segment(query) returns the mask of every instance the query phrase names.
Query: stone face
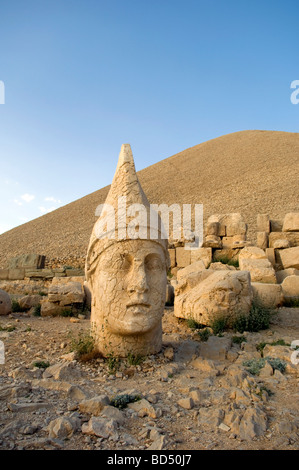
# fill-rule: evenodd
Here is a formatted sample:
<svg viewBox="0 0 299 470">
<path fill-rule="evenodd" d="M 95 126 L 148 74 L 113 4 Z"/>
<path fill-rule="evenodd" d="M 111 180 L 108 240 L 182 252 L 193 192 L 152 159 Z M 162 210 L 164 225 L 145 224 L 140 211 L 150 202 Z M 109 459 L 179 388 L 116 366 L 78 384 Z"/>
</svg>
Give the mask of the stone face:
<svg viewBox="0 0 299 470">
<path fill-rule="evenodd" d="M 286 214 L 284 220 L 282 230 L 284 232 L 299 232 L 299 212 L 292 212 L 294 213 L 290 213 Z"/>
<path fill-rule="evenodd" d="M 282 250 L 280 250 L 276 253 L 278 253 L 278 258 L 284 270 L 285 269 L 292 268 L 299 269 L 299 246 L 295 247 L 289 248 Z"/>
<path fill-rule="evenodd" d="M 240 269 L 248 272 L 249 270 L 252 282 L 276 283 L 276 278 L 275 271 L 272 265 L 268 259 L 241 259 L 239 263 L 240 263 Z"/>
<path fill-rule="evenodd" d="M 118 356 L 125 357 L 130 353 L 145 355 L 160 352 L 162 345 L 162 317 L 165 303 L 167 279 L 169 264 L 168 242 L 160 231 L 149 225 L 151 208 L 137 177 L 130 145 L 125 143 L 121 150 L 115 175 L 103 209 L 93 229 L 86 259 L 86 278 L 92 294 L 91 317 L 91 325 L 96 344 L 96 349 L 105 356 L 112 353 Z M 119 208 L 119 198 L 126 196 L 126 208 L 141 205 L 146 216 L 133 226 L 131 218 Z M 114 238 L 104 231 L 103 227 L 111 226 L 111 220 L 119 222 L 113 225 Z M 107 214 L 113 208 L 113 216 L 109 218 Z"/>
<path fill-rule="evenodd" d="M 1 289 L 0 290 L 0 315 L 7 315 L 10 313 L 11 313 L 12 304 L 11 299 L 8 293 Z"/>
<path fill-rule="evenodd" d="M 272 284 L 260 283 L 252 282 L 252 286 L 254 299 L 257 303 L 267 308 L 275 308 L 283 304 L 283 294 L 282 290 L 281 285 L 277 284 Z"/>
<path fill-rule="evenodd" d="M 295 275 L 291 275 L 291 276 L 286 277 L 283 281 L 281 285 L 283 294 L 285 299 L 288 300 L 298 300 L 299 298 L 299 276 Z"/>
<path fill-rule="evenodd" d="M 192 283 L 192 277 L 188 279 L 189 287 L 177 285 L 174 306 L 174 315 L 180 318 L 191 318 L 202 324 L 209 325 L 216 319 L 225 317 L 230 324 L 241 312 L 245 315 L 248 314 L 251 306 L 252 296 L 249 273 L 244 271 L 221 271 L 205 270 L 209 272 L 203 271 L 202 281 L 194 282 L 194 286 L 190 285 L 190 279 Z"/>
</svg>

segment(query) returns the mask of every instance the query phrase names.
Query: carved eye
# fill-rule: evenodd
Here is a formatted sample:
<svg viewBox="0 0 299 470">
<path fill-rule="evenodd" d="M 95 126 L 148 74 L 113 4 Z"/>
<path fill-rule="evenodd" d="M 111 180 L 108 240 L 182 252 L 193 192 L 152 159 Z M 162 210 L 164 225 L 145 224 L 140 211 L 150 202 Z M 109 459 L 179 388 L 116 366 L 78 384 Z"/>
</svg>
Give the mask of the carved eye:
<svg viewBox="0 0 299 470">
<path fill-rule="evenodd" d="M 120 270 L 122 270 L 127 271 L 131 269 L 132 263 L 132 258 L 130 255 L 126 254 L 121 254 L 118 260 L 117 264 L 117 268 Z"/>
<path fill-rule="evenodd" d="M 154 271 L 160 271 L 163 269 L 163 265 L 162 261 L 158 255 L 150 254 L 152 255 L 148 255 L 145 260 L 145 266 L 147 270 Z"/>
</svg>

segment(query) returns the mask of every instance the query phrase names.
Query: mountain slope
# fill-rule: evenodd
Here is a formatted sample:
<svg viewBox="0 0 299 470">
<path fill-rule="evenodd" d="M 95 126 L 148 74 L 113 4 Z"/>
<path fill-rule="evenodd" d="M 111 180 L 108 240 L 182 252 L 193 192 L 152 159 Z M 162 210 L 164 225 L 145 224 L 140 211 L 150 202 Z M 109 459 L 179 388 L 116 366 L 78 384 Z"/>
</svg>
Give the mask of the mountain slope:
<svg viewBox="0 0 299 470">
<path fill-rule="evenodd" d="M 141 184 L 151 203 L 202 203 L 204 207 L 204 219 L 213 213 L 241 212 L 249 226 L 249 235 L 254 239 L 257 213 L 268 213 L 273 219 L 281 218 L 288 212 L 299 210 L 298 200 L 299 186 L 299 133 L 291 133 L 275 131 L 261 131 L 253 130 L 233 133 L 203 143 L 183 151 L 142 170 L 138 174 Z M 105 187 L 54 211 L 0 235 L 0 266 L 5 267 L 9 258 L 20 254 L 32 252 L 44 254 L 50 259 L 59 258 L 61 262 L 71 262 L 73 258 L 84 258 L 93 225 L 96 219 L 94 214 L 97 205 L 104 202 L 110 187 Z"/>
</svg>

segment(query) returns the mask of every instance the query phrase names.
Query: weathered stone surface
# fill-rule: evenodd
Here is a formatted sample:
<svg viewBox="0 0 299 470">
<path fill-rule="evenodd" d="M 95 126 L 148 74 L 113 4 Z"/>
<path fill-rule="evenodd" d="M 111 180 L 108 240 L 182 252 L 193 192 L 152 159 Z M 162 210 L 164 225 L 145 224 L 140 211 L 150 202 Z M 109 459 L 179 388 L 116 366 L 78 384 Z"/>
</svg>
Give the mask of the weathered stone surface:
<svg viewBox="0 0 299 470">
<path fill-rule="evenodd" d="M 64 417 L 60 417 L 51 421 L 48 426 L 49 437 L 59 439 L 66 439 L 71 437 L 80 427 L 81 423 L 79 419 L 77 418 Z"/>
<path fill-rule="evenodd" d="M 108 396 L 106 395 L 100 395 L 83 401 L 79 404 L 79 408 L 82 413 L 85 413 L 90 414 L 95 416 L 99 416 L 104 408 L 104 407 L 109 405 L 110 401 Z"/>
<path fill-rule="evenodd" d="M 156 409 L 144 398 L 140 400 L 133 403 L 128 403 L 128 408 L 132 409 L 137 412 L 140 417 L 148 416 L 153 419 L 157 419 L 161 416 L 160 409 Z"/>
<path fill-rule="evenodd" d="M 230 213 L 228 214 L 215 214 L 209 217 L 207 224 L 218 222 L 219 224 L 219 236 L 226 236 L 228 237 L 236 235 L 246 235 L 247 230 L 247 226 L 244 221 L 240 213 Z"/>
<path fill-rule="evenodd" d="M 257 408 L 250 408 L 246 409 L 242 419 L 239 426 L 239 434 L 241 439 L 248 440 L 252 440 L 253 438 L 262 436 L 265 432 L 267 428 L 267 419 L 266 415 L 260 408 L 256 407 Z"/>
<path fill-rule="evenodd" d="M 290 248 L 289 248 L 282 250 L 277 251 L 278 258 L 284 270 L 285 269 L 292 268 L 299 269 L 299 246 L 296 247 Z"/>
<path fill-rule="evenodd" d="M 107 405 L 108 406 L 104 406 L 104 407 L 100 413 L 100 414 L 102 417 L 110 419 L 114 421 L 119 425 L 124 425 L 126 420 L 126 419 L 123 412 L 117 408 L 116 407 Z"/>
<path fill-rule="evenodd" d="M 177 402 L 179 406 L 185 409 L 190 410 L 194 407 L 194 403 L 192 398 L 190 397 L 186 397 L 188 398 L 183 398 L 179 400 Z"/>
<path fill-rule="evenodd" d="M 282 241 L 288 242 L 290 247 L 295 247 L 299 246 L 299 232 L 271 232 L 269 235 L 269 247 L 271 248 L 275 248 L 275 244 L 277 244 L 277 249 L 279 245 L 283 243 Z"/>
<path fill-rule="evenodd" d="M 183 247 L 177 247 L 176 250 L 176 263 L 177 267 L 182 268 L 186 267 L 186 266 L 190 265 L 191 261 L 191 250 L 187 250 Z"/>
<path fill-rule="evenodd" d="M 267 258 L 265 252 L 265 251 L 258 247 L 252 246 L 248 246 L 241 250 L 239 254 L 239 262 L 245 259 L 265 259 Z"/>
<path fill-rule="evenodd" d="M 193 360 L 190 364 L 190 366 L 204 373 L 206 373 L 210 375 L 219 375 L 219 371 L 212 360 L 203 358 L 202 353 L 201 356 Z M 214 358 L 216 355 L 218 360 L 219 356 L 219 350 L 223 351 L 223 344 L 216 344 L 210 341 L 209 345 L 205 348 L 203 348 L 203 354 L 205 354 L 205 356 L 213 356 Z M 217 348 L 217 353 L 215 353 L 215 352 Z M 225 354 L 224 355 L 224 360 L 225 358 Z M 201 352 L 201 347 L 200 350 Z M 229 349 L 228 347 L 227 350 Z M 226 353 L 227 351 L 224 352 Z"/>
<path fill-rule="evenodd" d="M 209 267 L 209 270 L 218 270 L 235 271 L 236 269 L 237 268 L 231 265 L 226 264 L 219 262 L 213 262 L 215 263 L 211 263 Z"/>
<path fill-rule="evenodd" d="M 0 269 L 0 280 L 8 280 L 9 276 L 9 269 Z"/>
<path fill-rule="evenodd" d="M 281 220 L 270 220 L 270 232 L 282 232 L 283 221 Z"/>
<path fill-rule="evenodd" d="M 290 268 L 282 270 L 276 272 L 276 275 L 277 281 L 280 285 L 283 282 L 286 277 L 294 275 L 299 276 L 299 270 L 294 268 Z"/>
<path fill-rule="evenodd" d="M 299 232 L 299 212 L 293 212 L 285 215 L 285 216 L 282 229 L 283 232 Z"/>
<path fill-rule="evenodd" d="M 80 282 L 70 282 L 61 285 L 57 285 L 52 283 L 48 291 L 48 298 L 49 302 L 59 302 L 59 305 L 62 306 L 70 305 L 76 303 L 83 303 L 85 298 L 84 290 Z"/>
<path fill-rule="evenodd" d="M 31 391 L 31 385 L 26 382 L 22 382 L 18 384 L 13 384 L 5 385 L 0 387 L 0 400 L 3 400 L 11 398 L 16 398 L 28 395 Z"/>
<path fill-rule="evenodd" d="M 289 248 L 290 246 L 290 242 L 288 240 L 284 239 L 279 239 L 275 241 L 274 240 L 273 247 L 275 249 L 280 249 Z"/>
<path fill-rule="evenodd" d="M 270 231 L 270 222 L 269 215 L 267 214 L 258 214 L 257 217 L 257 232 L 264 232 L 269 233 Z"/>
<path fill-rule="evenodd" d="M 282 289 L 280 284 L 272 284 L 260 283 L 252 282 L 252 286 L 254 299 L 257 303 L 267 308 L 275 308 L 283 304 L 283 294 Z"/>
<path fill-rule="evenodd" d="M 176 265 L 176 251 L 173 247 L 172 249 L 168 249 L 169 256 L 170 260 L 170 268 L 174 268 Z"/>
<path fill-rule="evenodd" d="M 177 280 L 180 281 L 184 279 L 187 279 L 189 276 L 190 275 L 194 273 L 197 273 L 206 269 L 205 266 L 204 262 L 201 260 L 199 260 L 177 271 Z"/>
<path fill-rule="evenodd" d="M 208 267 L 212 261 L 212 248 L 207 248 L 202 247 L 194 250 L 191 250 L 191 264 L 192 264 L 198 261 L 202 261 L 204 264 L 205 268 L 209 268 Z"/>
<path fill-rule="evenodd" d="M 218 222 L 207 222 L 206 226 L 205 227 L 205 235 L 210 235 L 219 237 L 220 233 L 220 223 Z"/>
<path fill-rule="evenodd" d="M 295 275 L 292 275 L 285 278 L 282 283 L 281 286 L 284 297 L 287 300 L 295 300 L 299 299 L 299 276 Z"/>
<path fill-rule="evenodd" d="M 231 339 L 227 337 L 222 337 L 210 336 L 207 342 L 201 343 L 199 351 L 200 356 L 206 359 L 217 360 L 225 360 L 228 352 L 231 346 Z"/>
<path fill-rule="evenodd" d="M 276 261 L 275 256 L 275 252 L 274 248 L 266 248 L 265 252 L 268 259 L 271 263 L 274 268 L 275 266 Z"/>
<path fill-rule="evenodd" d="M 61 306 L 57 303 L 50 302 L 47 300 L 41 300 L 41 316 L 58 316 L 62 314 L 65 310 L 66 308 L 65 306 Z"/>
<path fill-rule="evenodd" d="M 1 289 L 0 290 L 0 316 L 3 315 L 7 315 L 10 313 L 11 313 L 12 304 L 11 299 L 8 293 Z"/>
<path fill-rule="evenodd" d="M 265 232 L 260 232 L 262 231 L 258 232 L 257 233 L 257 247 L 261 248 L 262 250 L 266 250 L 268 246 L 268 233 L 264 231 Z"/>
<path fill-rule="evenodd" d="M 27 268 L 40 269 L 44 268 L 45 264 L 45 257 L 44 255 L 34 254 L 24 254 L 10 259 L 8 265 L 10 269 L 19 268 Z"/>
<path fill-rule="evenodd" d="M 250 272 L 252 282 L 262 282 L 270 284 L 271 283 L 276 283 L 276 278 L 275 271 L 272 265 L 268 259 L 256 259 L 252 258 L 250 259 L 241 259 L 239 263 L 241 270 Z"/>
<path fill-rule="evenodd" d="M 169 264 L 168 242 L 159 230 L 149 226 L 151 207 L 140 185 L 136 172 L 131 148 L 128 143 L 122 146 L 115 175 L 104 206 L 114 208 L 114 216 L 119 219 L 114 239 L 103 232 L 103 225 L 107 227 L 107 213 L 104 209 L 94 226 L 91 236 L 86 259 L 86 279 L 89 284 L 92 295 L 91 316 L 91 326 L 96 339 L 96 349 L 105 356 L 112 353 L 118 356 L 125 357 L 130 353 L 145 355 L 153 354 L 159 352 L 162 347 L 162 319 L 165 303 L 167 275 Z M 131 217 L 123 216 L 119 210 L 119 200 L 120 196 L 126 196 L 126 207 L 134 207 L 133 204 L 141 204 L 146 214 L 146 222 L 140 221 L 133 227 Z M 136 235 L 139 228 L 139 239 Z M 184 250 L 190 255 L 190 251 Z"/>
<path fill-rule="evenodd" d="M 54 276 L 54 271 L 50 270 L 52 269 L 46 269 L 48 268 L 34 270 L 31 268 L 25 268 L 25 276 L 26 278 L 39 279 L 52 279 Z"/>
<path fill-rule="evenodd" d="M 19 304 L 22 309 L 27 310 L 38 305 L 40 305 L 39 304 L 41 300 L 41 296 L 39 295 L 26 295 L 19 300 Z"/>
<path fill-rule="evenodd" d="M 237 316 L 241 313 L 245 315 L 249 313 L 252 299 L 252 292 L 250 284 L 250 276 L 248 272 L 244 271 L 221 271 L 205 270 L 210 271 L 210 275 L 200 282 L 191 287 L 183 289 L 179 285 L 176 289 L 176 293 L 174 305 L 174 315 L 180 318 L 191 318 L 205 325 L 211 325 L 215 319 L 225 317 L 229 323 L 233 322 Z M 191 282 L 189 277 L 188 282 Z"/>
<path fill-rule="evenodd" d="M 58 362 L 58 363 L 51 366 L 46 369 L 43 375 L 43 378 L 49 378 L 53 377 L 56 380 L 61 380 L 70 381 L 74 379 L 80 378 L 82 375 L 80 370 L 76 368 L 74 363 L 70 362 Z"/>
<path fill-rule="evenodd" d="M 8 279 L 11 280 L 23 280 L 25 276 L 25 269 L 23 268 L 16 268 L 12 269 L 9 269 Z"/>
<path fill-rule="evenodd" d="M 117 424 L 114 420 L 101 417 L 92 417 L 88 422 L 82 425 L 82 434 L 93 435 L 105 439 L 109 438 L 111 436 L 116 436 Z"/>
<path fill-rule="evenodd" d="M 203 247 L 210 248 L 216 248 L 221 249 L 222 247 L 222 241 L 220 237 L 213 235 L 206 235 L 204 239 Z"/>
</svg>

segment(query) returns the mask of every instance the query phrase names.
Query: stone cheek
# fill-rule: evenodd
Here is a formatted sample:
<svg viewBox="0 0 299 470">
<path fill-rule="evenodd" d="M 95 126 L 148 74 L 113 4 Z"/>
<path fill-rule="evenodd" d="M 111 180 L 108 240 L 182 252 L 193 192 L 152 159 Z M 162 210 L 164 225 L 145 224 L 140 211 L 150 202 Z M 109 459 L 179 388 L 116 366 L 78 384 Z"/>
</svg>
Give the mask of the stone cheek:
<svg viewBox="0 0 299 470">
<path fill-rule="evenodd" d="M 161 246 L 154 241 L 135 240 L 118 242 L 101 254 L 97 267 L 91 279 L 92 303 L 91 321 L 96 339 L 97 349 L 105 356 L 112 354 L 119 356 L 126 356 L 130 353 L 146 355 L 156 353 L 161 349 L 162 335 L 162 318 L 165 300 L 167 279 L 166 274 L 165 255 Z"/>
</svg>

